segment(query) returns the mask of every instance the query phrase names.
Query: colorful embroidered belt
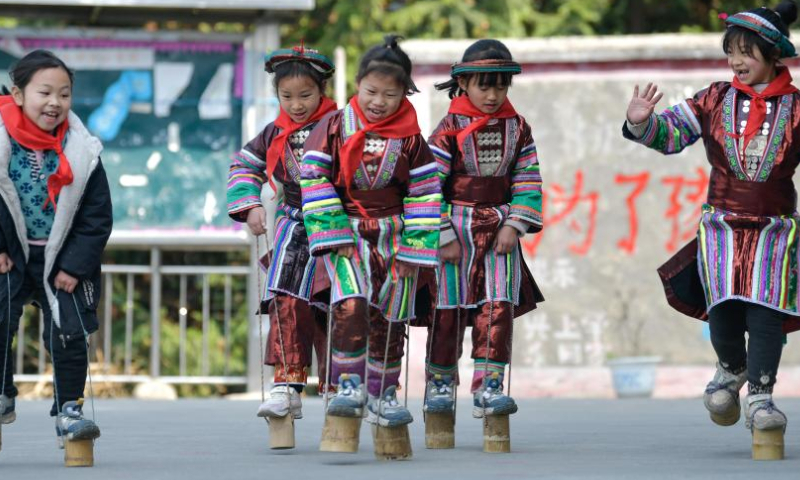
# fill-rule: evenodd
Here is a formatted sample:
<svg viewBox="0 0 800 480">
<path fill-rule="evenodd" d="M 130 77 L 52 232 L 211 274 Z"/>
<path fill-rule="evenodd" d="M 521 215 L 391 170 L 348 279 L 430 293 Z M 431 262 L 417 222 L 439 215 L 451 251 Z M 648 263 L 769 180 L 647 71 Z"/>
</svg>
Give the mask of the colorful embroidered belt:
<svg viewBox="0 0 800 480">
<path fill-rule="evenodd" d="M 472 176 L 461 174 L 451 174 L 446 181 L 445 190 L 445 200 L 452 204 L 471 207 L 487 207 L 496 206 L 508 203 L 511 197 L 510 180 L 507 176 L 493 177 Z"/>
<path fill-rule="evenodd" d="M 744 181 L 712 171 L 710 181 L 708 195 L 708 203 L 716 208 L 739 214 L 761 216 L 792 215 L 796 209 L 796 193 L 791 177 L 780 179 L 771 179 L 765 182 Z"/>
<path fill-rule="evenodd" d="M 343 189 L 338 192 L 342 200 L 343 208 L 349 216 L 363 217 L 355 202 L 358 202 L 361 206 L 367 212 L 368 218 L 381 218 L 401 214 L 404 212 L 403 203 L 404 197 L 399 189 L 395 188 L 382 188 L 384 189 L 366 190 L 358 190 L 352 189 L 347 193 Z"/>
</svg>

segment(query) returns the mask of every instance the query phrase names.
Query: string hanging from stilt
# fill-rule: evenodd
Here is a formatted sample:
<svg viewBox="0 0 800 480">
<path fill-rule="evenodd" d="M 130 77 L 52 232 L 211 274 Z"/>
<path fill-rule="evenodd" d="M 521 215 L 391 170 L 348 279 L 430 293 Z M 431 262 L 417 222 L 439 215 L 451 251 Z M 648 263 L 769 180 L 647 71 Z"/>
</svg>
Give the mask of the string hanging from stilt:
<svg viewBox="0 0 800 480">
<path fill-rule="evenodd" d="M 384 398 L 384 388 L 386 372 L 386 367 L 390 342 L 392 327 L 392 322 L 386 319 L 382 319 L 388 322 L 385 349 L 383 360 L 378 405 L 376 419 L 377 425 L 380 425 L 380 420 Z"/>
<path fill-rule="evenodd" d="M 290 395 L 289 388 L 290 388 L 288 378 L 288 366 L 286 360 L 285 349 L 282 332 L 282 328 L 279 311 L 280 307 L 277 302 L 277 298 L 273 298 L 273 302 L 275 305 L 275 313 L 278 332 L 279 343 L 283 368 L 283 378 L 285 383 L 287 397 Z M 270 244 L 268 233 L 264 235 L 270 266 L 275 259 L 275 253 Z M 288 415 L 292 415 L 290 408 Z M 259 306 L 259 310 L 261 310 L 260 305 Z"/>
<path fill-rule="evenodd" d="M 258 299 L 258 313 L 259 335 L 259 357 L 261 388 L 261 397 L 262 405 L 265 401 L 265 386 L 264 363 L 264 359 L 262 355 L 264 355 L 266 346 L 264 342 L 263 327 L 263 314 L 261 306 L 262 287 L 260 267 L 256 271 L 257 277 Z M 261 256 L 260 251 L 260 244 L 258 236 L 256 236 L 256 262 L 260 261 Z M 269 423 L 269 419 L 265 417 L 265 421 Z"/>
<path fill-rule="evenodd" d="M 511 394 L 512 368 L 513 354 L 513 337 L 515 317 L 515 306 L 513 300 L 510 304 L 511 317 L 510 326 L 509 351 L 508 376 L 508 383 L 507 394 L 510 398 Z"/>
<path fill-rule="evenodd" d="M 489 323 L 487 331 L 486 350 L 484 369 L 484 376 L 482 380 L 482 384 L 486 385 L 486 379 L 488 375 L 489 356 L 490 352 L 491 338 L 491 332 L 493 324 L 495 284 L 490 285 L 489 314 Z M 485 405 L 485 398 L 481 398 L 481 402 L 483 407 L 483 418 L 484 428 L 486 428 L 488 424 Z"/>
<path fill-rule="evenodd" d="M 91 411 L 92 409 L 92 419 L 93 423 L 97 424 L 94 400 L 93 383 L 91 373 L 90 350 L 90 335 L 86 329 L 75 296 L 74 292 L 70 295 L 72 295 L 73 302 L 79 319 L 84 337 L 84 344 L 86 349 L 87 359 L 87 366 Z M 51 332 L 52 330 L 52 324 L 51 326 Z"/>
<path fill-rule="evenodd" d="M 10 271 L 5 274 L 7 289 L 7 303 L 8 307 L 7 312 L 8 314 L 6 324 L 7 329 L 6 338 L 6 343 L 4 355 L 4 362 L 3 373 L 2 388 L 0 388 L 0 394 L 4 394 L 5 392 L 8 357 L 11 341 L 10 331 L 11 315 L 11 300 Z"/>
</svg>

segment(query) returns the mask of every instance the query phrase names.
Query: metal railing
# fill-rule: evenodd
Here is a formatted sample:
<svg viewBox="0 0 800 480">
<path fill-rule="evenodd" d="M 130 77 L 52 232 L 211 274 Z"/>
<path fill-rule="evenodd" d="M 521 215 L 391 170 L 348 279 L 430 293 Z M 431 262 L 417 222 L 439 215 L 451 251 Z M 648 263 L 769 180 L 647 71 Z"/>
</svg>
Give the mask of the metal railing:
<svg viewBox="0 0 800 480">
<path fill-rule="evenodd" d="M 254 242 L 245 232 L 228 232 L 180 235 L 159 233 L 147 234 L 129 232 L 112 235 L 108 250 L 149 251 L 149 264 L 103 264 L 103 294 L 98 312 L 100 330 L 92 339 L 92 363 L 100 373 L 93 372 L 93 379 L 98 382 L 138 383 L 156 379 L 166 383 L 187 384 L 242 385 L 253 391 L 261 387 L 259 381 L 261 350 L 259 345 L 257 308 L 259 295 Z M 52 381 L 43 340 L 33 338 L 35 316 L 29 313 L 21 319 L 17 343 L 15 380 L 23 382 Z M 164 253 L 171 251 L 212 252 L 239 251 L 244 253 L 249 263 L 241 265 L 167 265 L 162 261 Z M 178 326 L 177 369 L 172 365 L 166 375 L 162 329 Z M 235 348 L 234 323 L 237 308 L 240 321 L 247 321 L 247 333 L 238 339 L 246 344 L 245 348 Z M 149 310 L 148 334 L 136 338 L 135 332 L 142 329 L 142 312 L 135 312 L 135 306 L 146 304 Z M 149 342 L 146 369 L 136 365 L 146 363 L 135 354 L 143 351 Z M 198 347 L 189 337 L 196 338 L 199 332 L 200 353 L 190 349 Z M 164 298 L 165 291 L 177 291 L 177 298 Z M 212 343 L 212 332 L 221 332 L 221 338 Z M 42 331 L 43 318 L 38 314 L 38 333 Z M 213 366 L 210 360 L 221 358 L 221 365 Z M 189 291 L 193 289 L 199 291 L 199 299 Z M 122 342 L 114 332 L 122 331 Z M 212 283 L 218 284 L 217 291 L 212 290 Z M 211 304 L 215 297 L 221 305 Z M 190 356 L 197 361 L 190 366 Z M 146 287 L 149 283 L 149 297 Z"/>
</svg>

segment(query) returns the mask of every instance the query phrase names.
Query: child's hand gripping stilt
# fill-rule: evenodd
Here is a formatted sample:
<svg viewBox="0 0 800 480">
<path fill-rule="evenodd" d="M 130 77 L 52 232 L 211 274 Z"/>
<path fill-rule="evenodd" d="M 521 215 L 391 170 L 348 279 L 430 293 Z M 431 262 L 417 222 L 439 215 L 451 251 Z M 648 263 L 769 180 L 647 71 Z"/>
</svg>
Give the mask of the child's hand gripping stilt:
<svg viewBox="0 0 800 480">
<path fill-rule="evenodd" d="M 0 253 L 0 274 L 5 274 L 9 272 L 13 269 L 13 263 L 7 253 Z"/>
<path fill-rule="evenodd" d="M 254 236 L 265 235 L 267 234 L 266 221 L 266 212 L 264 208 L 259 206 L 253 208 L 248 211 L 246 222 L 251 232 Z"/>
</svg>

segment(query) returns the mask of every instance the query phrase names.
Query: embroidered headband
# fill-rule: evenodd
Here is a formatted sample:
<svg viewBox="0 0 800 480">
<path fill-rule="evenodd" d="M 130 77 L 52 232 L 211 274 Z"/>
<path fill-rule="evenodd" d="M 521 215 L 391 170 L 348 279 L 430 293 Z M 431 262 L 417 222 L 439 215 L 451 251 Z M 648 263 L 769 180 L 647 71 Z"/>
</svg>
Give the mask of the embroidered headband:
<svg viewBox="0 0 800 480">
<path fill-rule="evenodd" d="M 451 66 L 451 77 L 455 78 L 462 75 L 477 73 L 509 73 L 513 75 L 520 74 L 522 71 L 520 64 L 511 60 L 487 59 L 468 62 L 456 63 Z"/>
<path fill-rule="evenodd" d="M 798 56 L 794 46 L 789 39 L 776 28 L 773 24 L 763 17 L 753 12 L 742 12 L 732 16 L 728 16 L 725 21 L 728 27 L 737 26 L 747 29 L 754 32 L 771 44 L 776 46 L 779 50 L 781 58 L 793 57 Z"/>
<path fill-rule="evenodd" d="M 327 56 L 320 54 L 317 50 L 309 49 L 302 45 L 289 49 L 280 49 L 272 52 L 265 57 L 265 70 L 269 73 L 274 73 L 276 67 L 291 61 L 299 61 L 308 63 L 313 68 L 319 72 L 326 78 L 330 78 L 335 71 L 335 65 Z"/>
</svg>

